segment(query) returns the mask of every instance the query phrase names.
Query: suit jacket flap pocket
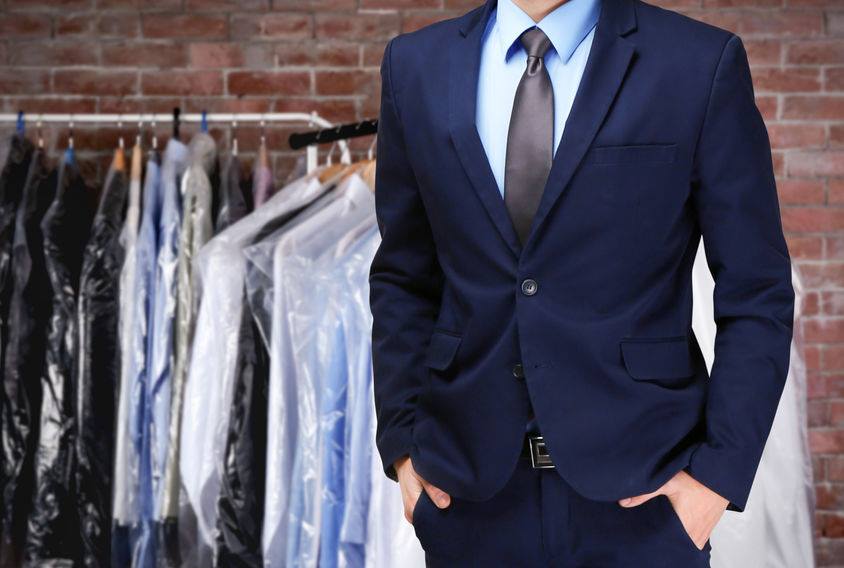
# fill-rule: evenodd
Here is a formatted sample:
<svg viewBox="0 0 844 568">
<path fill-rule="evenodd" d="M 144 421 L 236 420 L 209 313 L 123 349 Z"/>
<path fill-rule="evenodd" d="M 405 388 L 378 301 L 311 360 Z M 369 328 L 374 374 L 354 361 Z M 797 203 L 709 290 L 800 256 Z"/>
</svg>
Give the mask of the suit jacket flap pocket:
<svg viewBox="0 0 844 568">
<path fill-rule="evenodd" d="M 688 338 L 684 336 L 671 338 L 626 338 L 621 340 L 621 350 L 624 364 L 631 377 L 638 380 L 681 378 L 691 376 L 694 372 L 694 363 Z"/>
<path fill-rule="evenodd" d="M 451 364 L 454 359 L 462 339 L 460 335 L 436 331 L 432 334 L 427 351 L 425 362 L 428 367 L 437 370 L 445 370 Z"/>
</svg>

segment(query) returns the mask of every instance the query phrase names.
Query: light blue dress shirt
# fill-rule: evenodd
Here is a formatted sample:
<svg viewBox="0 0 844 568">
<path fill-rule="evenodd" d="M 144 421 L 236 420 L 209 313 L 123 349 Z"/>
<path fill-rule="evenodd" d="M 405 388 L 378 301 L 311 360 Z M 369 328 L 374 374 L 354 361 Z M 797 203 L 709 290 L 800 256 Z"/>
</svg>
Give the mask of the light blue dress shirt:
<svg viewBox="0 0 844 568">
<path fill-rule="evenodd" d="M 570 0 L 557 8 L 537 23 L 510 0 L 499 0 L 497 7 L 490 16 L 482 41 L 476 111 L 476 126 L 500 192 L 503 197 L 507 141 L 510 119 L 517 88 L 526 67 L 527 55 L 519 39 L 522 33 L 535 26 L 541 29 L 553 43 L 543 59 L 551 80 L 554 96 L 554 153 L 558 146 L 585 68 L 600 10 L 600 0 Z"/>
</svg>

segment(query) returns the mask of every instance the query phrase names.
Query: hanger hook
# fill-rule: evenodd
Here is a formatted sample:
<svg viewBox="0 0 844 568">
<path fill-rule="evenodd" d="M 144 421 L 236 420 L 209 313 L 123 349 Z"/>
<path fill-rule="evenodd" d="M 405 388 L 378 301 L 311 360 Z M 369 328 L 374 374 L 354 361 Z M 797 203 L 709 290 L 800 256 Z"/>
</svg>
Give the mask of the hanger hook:
<svg viewBox="0 0 844 568">
<path fill-rule="evenodd" d="M 333 158 L 332 160 L 334 149 L 335 149 L 337 145 L 337 140 L 333 141 L 331 146 L 329 149 L 326 159 L 326 165 L 331 166 L 333 162 Z"/>
<path fill-rule="evenodd" d="M 266 142 L 266 137 L 265 132 L 266 122 L 264 116 L 262 112 L 260 123 L 260 143 L 262 147 L 265 146 Z"/>
<path fill-rule="evenodd" d="M 143 119 L 143 114 L 139 115 L 138 130 L 136 136 L 136 143 L 135 141 L 136 146 L 140 146 L 141 142 L 142 135 Z"/>
<path fill-rule="evenodd" d="M 372 160 L 374 159 L 374 152 L 376 147 L 377 139 L 377 133 L 375 133 L 373 137 L 373 140 L 370 145 L 367 152 L 367 159 L 371 161 Z"/>
<path fill-rule="evenodd" d="M 152 146 L 153 150 L 157 150 L 158 142 L 156 130 L 156 123 L 155 114 L 152 114 L 151 119 L 152 141 Z"/>
<path fill-rule="evenodd" d="M 238 148 L 237 127 L 237 123 L 236 116 L 232 113 L 232 155 L 237 157 L 238 153 Z"/>
<path fill-rule="evenodd" d="M 69 131 L 68 144 L 68 148 L 72 150 L 74 147 L 74 125 L 73 114 L 70 114 L 69 121 Z"/>
<path fill-rule="evenodd" d="M 119 133 L 119 147 L 122 151 L 123 150 L 125 145 L 124 142 L 124 138 L 122 132 L 122 115 L 118 114 L 117 126 Z"/>
<path fill-rule="evenodd" d="M 38 118 L 36 125 L 36 129 L 38 145 L 39 149 L 43 149 L 44 145 L 43 135 L 42 128 L 42 124 L 43 116 L 39 113 Z"/>
</svg>

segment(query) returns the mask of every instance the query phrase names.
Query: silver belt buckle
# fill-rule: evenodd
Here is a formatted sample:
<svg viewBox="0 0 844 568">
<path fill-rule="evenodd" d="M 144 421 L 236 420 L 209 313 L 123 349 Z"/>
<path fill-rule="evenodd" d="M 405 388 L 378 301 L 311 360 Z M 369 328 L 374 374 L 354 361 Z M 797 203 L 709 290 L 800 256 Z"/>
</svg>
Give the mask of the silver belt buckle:
<svg viewBox="0 0 844 568">
<path fill-rule="evenodd" d="M 555 467 L 548 452 L 547 451 L 543 436 L 529 436 L 530 454 L 532 467 L 536 469 L 546 469 Z"/>
</svg>

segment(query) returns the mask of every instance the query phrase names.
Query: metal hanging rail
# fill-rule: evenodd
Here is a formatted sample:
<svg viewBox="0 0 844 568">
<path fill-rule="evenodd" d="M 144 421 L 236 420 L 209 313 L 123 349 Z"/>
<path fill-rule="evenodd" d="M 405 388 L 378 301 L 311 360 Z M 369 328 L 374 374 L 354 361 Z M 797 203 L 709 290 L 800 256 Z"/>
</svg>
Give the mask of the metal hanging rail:
<svg viewBox="0 0 844 568">
<path fill-rule="evenodd" d="M 239 123 L 258 123 L 263 124 L 277 122 L 299 122 L 324 128 L 332 128 L 334 124 L 314 112 L 307 113 L 287 112 L 247 113 L 183 113 L 177 108 L 171 113 L 27 113 L 23 111 L 16 113 L 0 113 L 0 123 L 33 123 L 37 124 L 48 123 L 66 123 L 72 127 L 77 124 L 111 124 L 136 123 L 140 125 L 155 125 L 161 123 L 193 123 L 205 125 L 209 123 L 228 123 L 235 129 Z M 315 143 L 307 147 L 308 172 L 317 165 L 317 147 Z M 351 159 L 348 143 L 344 140 L 338 140 L 342 162 L 349 163 Z"/>
</svg>

